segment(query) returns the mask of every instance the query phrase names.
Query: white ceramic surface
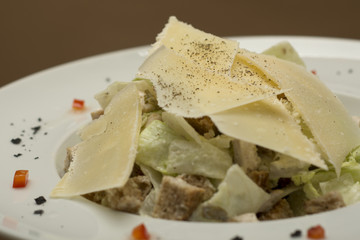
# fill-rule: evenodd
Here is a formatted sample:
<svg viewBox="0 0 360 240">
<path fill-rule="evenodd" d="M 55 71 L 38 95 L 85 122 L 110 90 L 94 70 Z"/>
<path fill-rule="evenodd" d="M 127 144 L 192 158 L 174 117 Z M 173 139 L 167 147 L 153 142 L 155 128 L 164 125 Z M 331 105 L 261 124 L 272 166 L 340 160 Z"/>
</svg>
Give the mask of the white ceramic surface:
<svg viewBox="0 0 360 240">
<path fill-rule="evenodd" d="M 327 239 L 360 239 L 360 229 L 357 222 L 360 215 L 360 204 L 321 214 L 284 220 L 255 223 L 225 223 L 221 224 L 181 222 L 147 218 L 114 211 L 97 205 L 81 198 L 65 199 L 51 199 L 47 196 L 59 180 L 58 169 L 65 154 L 64 150 L 71 142 L 74 132 L 90 120 L 89 113 L 99 107 L 92 96 L 113 81 L 131 81 L 145 57 L 147 47 L 138 47 L 97 56 L 59 66 L 37 73 L 0 88 L 0 107 L 1 111 L 0 130 L 0 239 L 38 239 L 42 240 L 61 239 L 129 239 L 131 231 L 137 224 L 144 223 L 155 239 L 165 240 L 204 239 L 209 240 L 214 239 L 229 240 L 236 236 L 241 236 L 244 240 L 257 239 L 291 239 L 290 234 L 297 229 L 302 230 L 303 236 L 295 239 L 306 239 L 306 231 L 309 227 L 320 224 L 325 228 Z M 262 37 L 232 37 L 240 41 L 240 46 L 255 51 L 262 51 L 273 44 L 283 40 L 289 40 L 304 58 L 309 70 L 315 70 L 321 79 L 333 90 L 337 93 L 352 115 L 360 115 L 360 96 L 360 42 L 354 40 L 308 37 L 274 36 Z M 29 169 L 30 179 L 28 186 L 23 189 L 12 189 L 13 173 L 19 169 Z M 84 99 L 86 103 L 86 111 L 75 112 L 70 108 L 74 98 Z M 43 195 L 48 201 L 41 205 L 36 205 L 34 199 Z M 12 144 L 10 139 L 19 138 L 23 139 L 19 145 Z M 39 209 L 44 210 L 43 215 L 37 215 L 33 212 Z M 32 127 L 42 127 L 35 135 Z M 19 153 L 23 155 L 15 157 Z"/>
</svg>

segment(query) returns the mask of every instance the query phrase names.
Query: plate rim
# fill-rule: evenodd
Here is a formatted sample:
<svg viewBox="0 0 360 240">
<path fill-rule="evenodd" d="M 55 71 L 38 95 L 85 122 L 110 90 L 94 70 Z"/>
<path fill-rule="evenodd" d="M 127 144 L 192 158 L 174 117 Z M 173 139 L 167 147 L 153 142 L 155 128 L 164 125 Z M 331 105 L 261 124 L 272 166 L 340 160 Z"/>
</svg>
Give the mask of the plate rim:
<svg viewBox="0 0 360 240">
<path fill-rule="evenodd" d="M 14 88 L 21 86 L 22 83 L 26 81 L 30 81 L 33 79 L 38 77 L 39 75 L 51 73 L 51 72 L 66 69 L 67 67 L 79 64 L 90 61 L 101 61 L 102 58 L 107 58 L 110 56 L 127 53 L 128 52 L 134 52 L 145 51 L 150 45 L 143 45 L 141 46 L 135 47 L 117 50 L 115 51 L 103 53 L 92 56 L 79 59 L 68 62 L 42 70 L 24 77 L 12 82 L 5 85 L 0 88 L 0 94 L 4 91 L 10 91 Z M 319 37 L 297 36 L 278 35 L 270 36 L 263 35 L 259 36 L 243 36 L 227 37 L 231 39 L 233 38 L 239 41 L 245 40 L 249 41 L 255 39 L 263 41 L 267 39 L 277 40 L 284 39 L 303 41 L 305 39 L 307 40 L 305 41 L 320 40 L 335 42 L 338 44 L 351 42 L 358 46 L 360 51 L 360 40 L 346 39 L 339 38 Z M 19 237 L 25 237 L 23 236 L 18 236 L 15 232 L 9 231 L 5 228 L 0 225 L 0 236 L 5 233 L 5 234 L 9 235 L 5 237 L 11 237 L 15 239 Z M 276 220 L 279 221 L 289 221 L 287 220 Z M 360 59 L 360 53 L 358 58 L 355 59 Z M 202 225 L 205 223 L 200 223 L 198 224 Z M 308 218 L 306 215 L 304 218 Z M 268 44 L 269 46 L 272 44 Z M 274 222 L 269 225 L 275 223 Z"/>
</svg>

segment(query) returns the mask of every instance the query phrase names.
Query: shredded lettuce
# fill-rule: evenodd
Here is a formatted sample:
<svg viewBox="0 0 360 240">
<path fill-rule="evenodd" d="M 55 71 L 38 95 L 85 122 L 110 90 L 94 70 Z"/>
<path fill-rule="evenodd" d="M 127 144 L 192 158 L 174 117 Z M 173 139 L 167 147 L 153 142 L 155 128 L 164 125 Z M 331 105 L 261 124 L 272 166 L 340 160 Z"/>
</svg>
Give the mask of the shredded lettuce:
<svg viewBox="0 0 360 240">
<path fill-rule="evenodd" d="M 293 183 L 298 186 L 303 185 L 303 190 L 305 194 L 308 199 L 313 199 L 326 194 L 330 192 L 337 192 L 341 194 L 346 205 L 349 205 L 360 201 L 360 145 L 350 152 L 343 163 L 341 167 L 341 174 L 338 178 L 337 176 L 333 167 L 332 167 L 327 171 L 319 169 L 315 169 L 310 171 L 304 171 L 300 173 L 293 176 L 292 179 Z"/>
<path fill-rule="evenodd" d="M 227 170 L 232 164 L 232 159 L 229 152 L 222 149 L 218 148 L 210 143 L 205 139 L 201 139 L 199 143 L 186 138 L 178 134 L 163 122 L 155 120 L 142 131 L 139 138 L 138 155 L 137 153 L 136 162 L 149 166 L 158 171 L 164 174 L 179 174 L 183 173 L 190 174 L 199 175 L 211 178 L 220 179 L 224 178 Z"/>
<path fill-rule="evenodd" d="M 320 188 L 322 193 L 324 194 L 335 191 L 341 194 L 346 205 L 349 205 L 357 202 L 360 201 L 360 184 L 357 180 L 356 183 L 350 173 L 345 173 L 347 174 L 342 175 L 338 178 L 332 179 L 326 182 L 323 182 L 319 183 Z"/>
</svg>

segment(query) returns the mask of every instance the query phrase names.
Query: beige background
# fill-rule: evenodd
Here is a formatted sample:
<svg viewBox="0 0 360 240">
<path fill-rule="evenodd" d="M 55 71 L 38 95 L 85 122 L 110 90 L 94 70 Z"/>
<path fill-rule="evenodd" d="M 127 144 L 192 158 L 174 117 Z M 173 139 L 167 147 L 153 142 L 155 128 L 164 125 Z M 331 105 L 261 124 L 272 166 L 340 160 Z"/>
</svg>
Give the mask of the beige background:
<svg viewBox="0 0 360 240">
<path fill-rule="evenodd" d="M 339 1 L 325 0 L 273 0 L 266 1 L 246 0 L 222 0 L 218 1 L 210 0 L 183 0 L 179 1 L 165 0 L 69 0 L 0 0 L 0 86 L 35 72 L 66 62 L 101 53 L 152 43 L 156 35 L 162 28 L 170 15 L 175 15 L 181 20 L 188 22 L 201 29 L 221 36 L 250 35 L 303 35 L 339 37 L 360 39 L 360 0 L 343 0 Z"/>
</svg>

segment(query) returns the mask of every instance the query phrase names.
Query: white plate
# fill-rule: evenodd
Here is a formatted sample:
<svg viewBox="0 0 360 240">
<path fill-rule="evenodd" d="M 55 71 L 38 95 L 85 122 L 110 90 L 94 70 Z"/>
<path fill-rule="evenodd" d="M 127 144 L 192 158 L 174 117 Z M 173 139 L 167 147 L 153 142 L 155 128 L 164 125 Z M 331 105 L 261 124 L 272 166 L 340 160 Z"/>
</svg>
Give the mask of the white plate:
<svg viewBox="0 0 360 240">
<path fill-rule="evenodd" d="M 57 167 L 64 157 L 64 150 L 76 130 L 90 120 L 89 111 L 99 108 L 92 95 L 105 88 L 111 81 L 130 81 L 144 59 L 147 47 L 140 47 L 93 57 L 56 67 L 30 76 L 15 82 L 0 89 L 0 107 L 1 111 L 0 126 L 0 233 L 0 238 L 47 239 L 129 239 L 132 228 L 140 223 L 145 223 L 151 234 L 159 239 L 216 239 L 229 240 L 236 236 L 241 236 L 244 240 L 255 239 L 291 239 L 289 235 L 297 229 L 301 229 L 304 237 L 296 239 L 306 239 L 306 231 L 309 227 L 319 224 L 325 227 L 327 239 L 356 239 L 360 231 L 357 222 L 360 215 L 360 204 L 321 214 L 284 220 L 241 224 L 234 223 L 218 224 L 181 222 L 139 217 L 134 215 L 118 212 L 99 206 L 81 198 L 67 199 L 50 199 L 48 195 L 59 179 Z M 279 37 L 246 37 L 236 38 L 242 47 L 257 51 L 261 51 L 273 44 L 283 40 L 289 40 L 305 59 L 310 70 L 316 70 L 321 79 L 338 94 L 353 115 L 360 115 L 358 92 L 360 88 L 360 42 L 354 40 L 281 36 Z M 23 189 L 12 189 L 12 182 L 14 171 L 20 169 L 29 169 L 30 179 L 28 186 Z M 71 105 L 74 97 L 86 100 L 87 110 L 82 112 L 72 112 Z M 47 200 L 46 204 L 36 205 L 34 199 L 43 195 Z M 11 139 L 18 137 L 22 138 L 22 143 L 18 145 L 11 144 Z M 34 136 L 31 127 L 42 126 Z M 34 210 L 43 209 L 43 215 L 35 215 Z M 23 154 L 17 158 L 13 155 L 19 153 Z"/>
</svg>

